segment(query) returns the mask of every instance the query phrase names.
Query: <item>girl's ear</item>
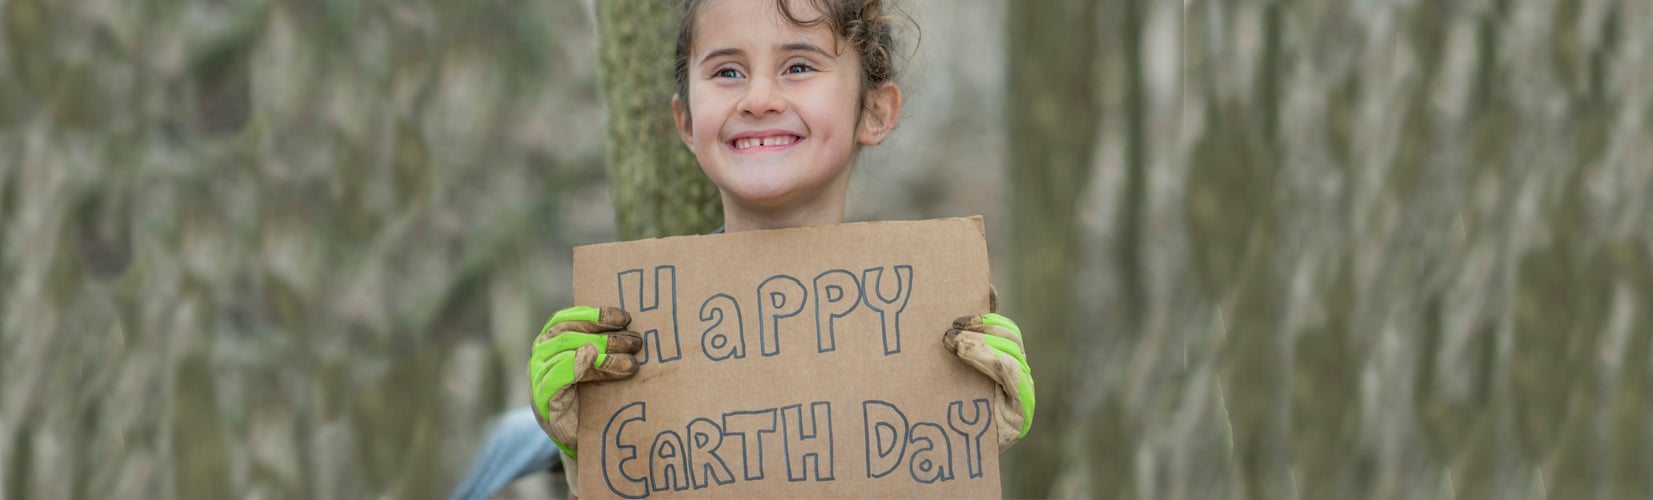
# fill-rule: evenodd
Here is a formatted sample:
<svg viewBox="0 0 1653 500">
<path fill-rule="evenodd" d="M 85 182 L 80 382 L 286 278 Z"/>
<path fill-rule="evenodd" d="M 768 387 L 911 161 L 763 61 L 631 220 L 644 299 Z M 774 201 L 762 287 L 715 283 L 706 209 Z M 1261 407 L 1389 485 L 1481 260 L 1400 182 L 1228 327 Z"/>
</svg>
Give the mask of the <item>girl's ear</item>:
<svg viewBox="0 0 1653 500">
<path fill-rule="evenodd" d="M 880 144 L 896 127 L 900 114 L 902 103 L 900 88 L 892 82 L 885 82 L 868 91 L 865 99 L 863 113 L 858 125 L 857 140 L 860 144 L 870 146 Z"/>
<path fill-rule="evenodd" d="M 690 113 L 685 102 L 680 99 L 678 95 L 674 93 L 671 101 L 675 128 L 684 144 L 692 150 L 693 146 L 691 141 L 692 137 L 692 125 Z"/>
</svg>

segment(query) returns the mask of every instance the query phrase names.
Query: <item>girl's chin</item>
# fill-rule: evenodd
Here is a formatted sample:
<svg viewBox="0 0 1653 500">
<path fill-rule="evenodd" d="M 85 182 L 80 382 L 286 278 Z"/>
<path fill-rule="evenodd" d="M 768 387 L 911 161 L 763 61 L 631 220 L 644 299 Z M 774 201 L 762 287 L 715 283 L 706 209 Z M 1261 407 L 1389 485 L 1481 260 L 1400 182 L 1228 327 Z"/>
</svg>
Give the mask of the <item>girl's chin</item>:
<svg viewBox="0 0 1653 500">
<path fill-rule="evenodd" d="M 808 182 L 799 176 L 793 165 L 777 164 L 748 164 L 736 165 L 728 171 L 728 186 L 743 198 L 755 200 L 780 198 L 797 191 L 806 190 Z"/>
<path fill-rule="evenodd" d="M 792 195 L 794 191 L 782 188 L 737 188 L 731 193 L 744 204 L 755 208 L 772 209 L 786 207 L 794 197 Z"/>
<path fill-rule="evenodd" d="M 761 209 L 785 209 L 825 194 L 833 186 L 836 172 L 827 172 L 815 170 L 818 166 L 776 162 L 778 163 L 742 163 L 724 164 L 712 178 L 726 195 L 733 197 L 744 205 Z"/>
</svg>

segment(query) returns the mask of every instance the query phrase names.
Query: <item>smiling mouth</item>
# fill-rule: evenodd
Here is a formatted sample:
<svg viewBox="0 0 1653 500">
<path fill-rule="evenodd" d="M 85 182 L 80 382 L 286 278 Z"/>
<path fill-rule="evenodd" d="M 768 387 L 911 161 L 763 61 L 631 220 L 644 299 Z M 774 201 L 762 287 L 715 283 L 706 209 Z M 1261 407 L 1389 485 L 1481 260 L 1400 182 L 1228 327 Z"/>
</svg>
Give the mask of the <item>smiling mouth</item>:
<svg viewBox="0 0 1653 500">
<path fill-rule="evenodd" d="M 754 148 L 788 146 L 803 140 L 801 136 L 787 135 L 775 135 L 777 136 L 739 138 L 730 142 L 731 147 L 737 151 L 753 149 Z"/>
</svg>

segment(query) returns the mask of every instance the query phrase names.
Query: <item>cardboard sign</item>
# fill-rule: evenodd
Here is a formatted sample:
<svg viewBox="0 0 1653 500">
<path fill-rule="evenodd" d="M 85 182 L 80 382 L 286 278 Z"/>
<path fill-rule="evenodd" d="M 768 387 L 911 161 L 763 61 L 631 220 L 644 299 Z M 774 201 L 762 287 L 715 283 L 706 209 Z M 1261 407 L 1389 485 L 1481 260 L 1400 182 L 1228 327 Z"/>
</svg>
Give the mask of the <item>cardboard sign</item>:
<svg viewBox="0 0 1653 500">
<path fill-rule="evenodd" d="M 575 303 L 618 306 L 632 314 L 631 329 L 646 337 L 638 375 L 626 380 L 591 384 L 580 391 L 579 444 L 581 496 L 637 498 L 673 496 L 778 497 L 999 497 L 998 449 L 991 408 L 992 382 L 947 352 L 940 340 L 955 318 L 989 311 L 988 262 L 982 220 L 978 217 L 913 222 L 883 222 L 673 238 L 584 246 L 574 249 Z"/>
</svg>

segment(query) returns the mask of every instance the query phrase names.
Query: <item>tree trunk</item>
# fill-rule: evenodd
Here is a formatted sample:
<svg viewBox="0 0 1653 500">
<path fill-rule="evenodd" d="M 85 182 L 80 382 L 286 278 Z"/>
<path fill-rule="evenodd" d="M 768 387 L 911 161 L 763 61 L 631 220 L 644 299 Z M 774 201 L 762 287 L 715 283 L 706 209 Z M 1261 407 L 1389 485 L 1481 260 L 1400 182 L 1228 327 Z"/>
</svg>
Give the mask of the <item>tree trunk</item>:
<svg viewBox="0 0 1653 500">
<path fill-rule="evenodd" d="M 1062 462 L 1063 437 L 1070 426 L 1083 423 L 1070 422 L 1073 350 L 1078 334 L 1074 321 L 1076 306 L 1073 262 L 1077 261 L 1078 232 L 1076 212 L 1079 199 L 1093 171 L 1093 148 L 1100 122 L 1101 90 L 1094 77 L 1100 49 L 1095 36 L 1100 6 L 1092 0 L 1048 0 L 1009 3 L 1009 50 L 1007 103 L 1010 145 L 1009 167 L 1012 237 L 1011 288 L 1006 311 L 1018 321 L 1027 335 L 1030 362 L 1043 377 L 1037 378 L 1038 410 L 1032 432 L 1005 456 L 1006 497 L 1048 497 Z"/>
<path fill-rule="evenodd" d="M 672 71 L 674 46 L 679 14 L 674 2 L 655 0 L 607 0 L 596 2 L 600 59 L 599 83 L 608 124 L 608 140 L 605 158 L 616 216 L 617 234 L 622 240 L 708 232 L 722 224 L 722 213 L 717 188 L 701 173 L 695 159 L 678 139 L 673 126 L 670 101 L 675 88 Z"/>
</svg>

